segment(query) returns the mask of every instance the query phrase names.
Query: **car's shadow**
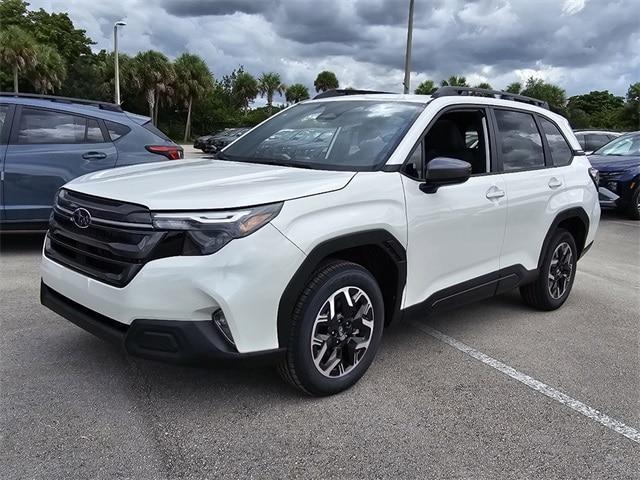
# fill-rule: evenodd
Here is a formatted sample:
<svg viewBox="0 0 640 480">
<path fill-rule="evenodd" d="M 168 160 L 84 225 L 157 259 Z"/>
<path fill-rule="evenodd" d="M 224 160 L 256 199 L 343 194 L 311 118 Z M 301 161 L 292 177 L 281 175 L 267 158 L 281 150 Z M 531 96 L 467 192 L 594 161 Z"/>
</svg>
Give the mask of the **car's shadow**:
<svg viewBox="0 0 640 480">
<path fill-rule="evenodd" d="M 40 232 L 38 233 L 0 233 L 0 255 L 14 253 L 38 253 L 42 248 L 45 233 Z"/>
</svg>

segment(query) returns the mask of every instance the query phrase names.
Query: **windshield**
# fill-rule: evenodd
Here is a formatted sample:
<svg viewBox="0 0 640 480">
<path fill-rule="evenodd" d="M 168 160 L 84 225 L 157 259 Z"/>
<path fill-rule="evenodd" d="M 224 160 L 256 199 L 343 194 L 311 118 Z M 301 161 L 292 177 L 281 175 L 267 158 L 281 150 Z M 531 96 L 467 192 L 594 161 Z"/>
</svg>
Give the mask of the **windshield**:
<svg viewBox="0 0 640 480">
<path fill-rule="evenodd" d="M 360 101 L 332 101 L 317 103 L 299 104 L 279 114 L 247 134 L 219 154 L 220 158 L 232 160 L 302 167 L 318 169 L 368 171 L 377 169 L 384 164 L 410 126 L 423 109 L 423 105 L 398 102 Z"/>
<path fill-rule="evenodd" d="M 627 156 L 640 155 L 640 133 L 636 134 L 625 135 L 610 142 L 594 152 L 594 155 L 617 156 Z"/>
</svg>

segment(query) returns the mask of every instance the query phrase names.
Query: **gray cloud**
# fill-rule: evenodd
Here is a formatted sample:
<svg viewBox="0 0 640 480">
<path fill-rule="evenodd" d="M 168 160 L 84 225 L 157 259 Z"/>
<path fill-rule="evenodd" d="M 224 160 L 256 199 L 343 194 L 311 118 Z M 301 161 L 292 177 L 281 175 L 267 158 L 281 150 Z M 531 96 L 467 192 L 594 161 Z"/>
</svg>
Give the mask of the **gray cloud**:
<svg viewBox="0 0 640 480">
<path fill-rule="evenodd" d="M 400 90 L 405 47 L 408 0 L 120 0 L 109 5 L 81 0 L 31 0 L 32 7 L 68 11 L 78 27 L 87 29 L 99 48 L 111 48 L 110 28 L 114 19 L 126 17 L 128 24 L 122 32 L 121 47 L 129 53 L 154 48 L 172 56 L 188 50 L 204 57 L 218 78 L 241 64 L 251 72 L 279 71 L 286 82 L 301 82 L 311 87 L 316 74 L 323 69 L 334 70 L 343 86 Z M 453 74 L 466 75 L 472 83 L 488 81 L 497 87 L 535 75 L 560 84 L 571 94 L 597 89 L 608 89 L 623 95 L 630 82 L 640 80 L 640 3 L 636 0 L 466 0 L 415 0 L 413 59 L 413 85 L 426 78 L 438 81 Z"/>
</svg>

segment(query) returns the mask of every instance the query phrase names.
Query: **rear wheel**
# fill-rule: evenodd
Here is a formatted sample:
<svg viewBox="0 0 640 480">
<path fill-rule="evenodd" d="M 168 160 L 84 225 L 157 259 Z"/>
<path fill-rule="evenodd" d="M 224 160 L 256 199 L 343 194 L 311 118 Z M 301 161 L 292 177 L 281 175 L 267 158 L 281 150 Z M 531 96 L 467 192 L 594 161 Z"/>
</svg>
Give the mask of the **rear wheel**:
<svg viewBox="0 0 640 480">
<path fill-rule="evenodd" d="M 631 198 L 631 202 L 628 208 L 628 213 L 631 219 L 636 220 L 640 220 L 640 186 L 638 186 L 633 193 Z"/>
<path fill-rule="evenodd" d="M 287 347 L 287 355 L 279 367 L 279 371 L 285 380 L 305 393 L 318 396 L 334 394 L 352 386 L 361 378 L 372 362 L 381 338 L 384 322 L 383 297 L 377 282 L 370 272 L 359 265 L 344 261 L 333 261 L 319 269 L 308 284 L 299 299 L 293 314 L 293 322 Z"/>
<path fill-rule="evenodd" d="M 577 250 L 574 238 L 568 230 L 558 229 L 553 236 L 541 265 L 538 277 L 535 282 L 520 288 L 521 294 L 526 303 L 535 308 L 548 311 L 559 308 L 568 298 L 574 281 L 577 264 Z"/>
</svg>

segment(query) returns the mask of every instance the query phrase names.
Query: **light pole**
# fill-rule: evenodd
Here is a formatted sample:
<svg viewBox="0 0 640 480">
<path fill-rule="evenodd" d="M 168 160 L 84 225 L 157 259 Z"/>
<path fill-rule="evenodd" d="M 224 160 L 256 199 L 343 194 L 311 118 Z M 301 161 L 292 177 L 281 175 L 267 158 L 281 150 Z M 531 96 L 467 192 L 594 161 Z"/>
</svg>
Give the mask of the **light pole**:
<svg viewBox="0 0 640 480">
<path fill-rule="evenodd" d="M 405 65 L 404 82 L 403 82 L 405 94 L 409 93 L 410 89 L 410 81 L 411 59 L 412 36 L 413 24 L 414 0 L 409 0 L 409 16 L 408 21 L 407 40 L 405 61 Z"/>
<path fill-rule="evenodd" d="M 119 71 L 118 48 L 118 36 L 117 31 L 118 27 L 122 27 L 127 24 L 123 21 L 119 21 L 114 24 L 114 49 L 115 85 L 115 102 L 118 106 L 121 103 L 120 98 Z"/>
</svg>

